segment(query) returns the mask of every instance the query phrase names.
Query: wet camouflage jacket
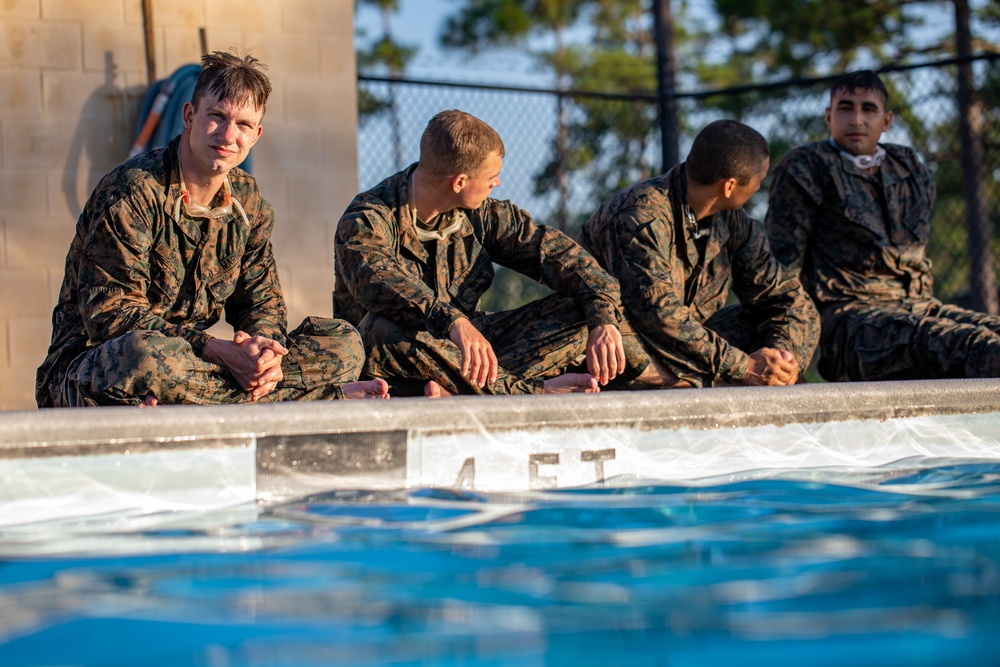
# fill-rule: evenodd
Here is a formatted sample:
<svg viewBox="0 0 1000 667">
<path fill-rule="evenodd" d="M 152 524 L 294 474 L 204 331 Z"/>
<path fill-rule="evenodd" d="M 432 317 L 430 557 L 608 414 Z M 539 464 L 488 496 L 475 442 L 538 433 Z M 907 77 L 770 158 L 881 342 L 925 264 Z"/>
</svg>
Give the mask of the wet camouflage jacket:
<svg viewBox="0 0 1000 667">
<path fill-rule="evenodd" d="M 237 210 L 222 220 L 190 219 L 181 211 L 179 221 L 173 218 L 174 202 L 179 196 L 177 157 L 179 138 L 165 147 L 127 161 L 101 180 L 82 212 L 66 260 L 64 280 L 54 312 L 51 346 L 37 376 L 36 395 L 40 408 L 49 404 L 47 385 L 80 352 L 131 331 L 152 330 L 186 339 L 199 356 L 211 335 L 206 332 L 225 310 L 226 319 L 235 329 L 286 343 L 286 311 L 270 243 L 274 220 L 273 208 L 261 197 L 254 178 L 237 168 L 229 173 L 233 195 L 242 205 L 251 224 L 249 230 Z M 212 206 L 221 205 L 221 192 Z"/>
<path fill-rule="evenodd" d="M 801 274 L 802 282 L 820 305 L 851 301 L 918 301 L 932 298 L 931 262 L 925 255 L 935 190 L 931 175 L 910 148 L 883 143 L 888 157 L 875 174 L 868 174 L 842 158 L 828 140 L 797 148 L 788 153 L 775 170 L 766 220 L 773 250 L 779 261 Z"/>
<path fill-rule="evenodd" d="M 797 279 L 783 279 L 771 253 L 763 225 L 740 210 L 716 213 L 712 218 L 703 261 L 699 257 L 692 231 L 686 223 L 686 171 L 683 163 L 659 177 L 647 180 L 613 194 L 585 224 L 580 241 L 620 283 L 625 316 L 648 344 L 667 360 L 679 360 L 704 377 L 735 382 L 743 377 L 749 365 L 748 355 L 702 324 L 725 305 L 731 286 L 747 313 L 757 324 L 766 345 L 791 351 L 801 364 L 812 356 L 816 327 L 815 312 Z"/>
<path fill-rule="evenodd" d="M 356 197 L 339 221 L 336 236 L 336 284 L 334 296 L 334 316 L 356 324 L 369 311 L 413 330 L 425 330 L 439 338 L 447 338 L 453 322 L 476 313 L 481 296 L 490 287 L 494 276 L 493 262 L 510 268 L 577 300 L 590 327 L 618 323 L 619 293 L 617 285 L 577 243 L 551 227 L 536 224 L 529 214 L 507 201 L 489 199 L 476 210 L 458 209 L 455 213 L 467 219 L 461 229 L 444 240 L 425 244 L 417 239 L 408 202 L 407 182 L 415 164 Z"/>
</svg>

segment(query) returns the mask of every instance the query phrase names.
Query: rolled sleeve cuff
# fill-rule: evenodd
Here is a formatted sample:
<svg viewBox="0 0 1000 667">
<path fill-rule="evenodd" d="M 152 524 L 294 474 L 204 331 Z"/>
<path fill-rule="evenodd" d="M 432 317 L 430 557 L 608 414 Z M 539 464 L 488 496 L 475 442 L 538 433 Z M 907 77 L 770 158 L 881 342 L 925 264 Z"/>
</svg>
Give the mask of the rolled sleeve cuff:
<svg viewBox="0 0 1000 667">
<path fill-rule="evenodd" d="M 184 332 L 183 336 L 190 344 L 194 353 L 200 358 L 202 357 L 206 344 L 215 337 L 205 332 L 194 329 L 189 329 Z"/>
<path fill-rule="evenodd" d="M 602 299 L 597 299 L 586 305 L 585 311 L 588 327 L 592 330 L 603 325 L 613 325 L 618 326 L 620 319 L 618 309 L 611 303 Z"/>
<path fill-rule="evenodd" d="M 456 320 L 467 316 L 456 308 L 447 304 L 437 302 L 431 309 L 426 318 L 427 331 L 436 338 L 447 339 L 450 333 L 450 329 Z"/>
<path fill-rule="evenodd" d="M 724 380 L 731 383 L 738 383 L 743 379 L 749 369 L 750 363 L 750 356 L 732 346 L 730 346 L 730 351 L 724 359 L 719 371 L 719 376 Z"/>
</svg>

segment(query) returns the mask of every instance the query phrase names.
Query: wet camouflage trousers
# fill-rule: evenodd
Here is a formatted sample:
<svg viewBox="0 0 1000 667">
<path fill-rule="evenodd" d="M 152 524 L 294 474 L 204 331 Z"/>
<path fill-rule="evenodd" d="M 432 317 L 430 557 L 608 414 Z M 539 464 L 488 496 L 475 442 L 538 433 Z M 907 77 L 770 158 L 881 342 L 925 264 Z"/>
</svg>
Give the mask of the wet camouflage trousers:
<svg viewBox="0 0 1000 667">
<path fill-rule="evenodd" d="M 205 361 L 195 355 L 189 343 L 182 338 L 165 336 L 157 331 L 135 331 L 88 350 L 73 359 L 65 376 L 50 388 L 56 407 L 69 407 L 103 405 L 135 405 L 141 403 L 148 392 L 152 392 L 161 404 L 222 404 L 251 402 L 251 398 L 222 367 Z M 352 326 L 341 320 L 309 317 L 289 336 L 285 346 L 289 351 L 282 361 L 283 379 L 274 391 L 261 398 L 258 402 L 274 402 L 290 400 L 326 400 L 344 397 L 339 384 L 357 380 L 364 361 L 364 352 L 360 336 Z"/>
<path fill-rule="evenodd" d="M 739 304 L 724 307 L 717 311 L 703 323 L 704 327 L 711 330 L 724 339 L 731 345 L 749 355 L 767 345 L 766 336 L 758 330 L 754 323 Z M 690 382 L 694 387 L 712 386 L 715 382 L 715 378 L 698 370 L 701 366 L 679 354 L 667 352 L 662 345 L 654 345 L 646 343 L 644 347 L 644 354 L 653 356 L 668 370 L 678 378 Z M 796 353 L 806 354 L 816 346 L 816 333 L 812 333 L 811 342 L 807 339 L 799 349 L 789 351 Z M 623 326 L 623 337 L 627 336 L 628 328 Z M 811 357 L 805 360 L 804 370 L 808 365 Z"/>
<path fill-rule="evenodd" d="M 387 380 L 392 396 L 422 395 L 424 384 L 433 379 L 451 394 L 515 394 L 542 393 L 544 380 L 569 372 L 586 372 L 585 353 L 589 330 L 583 313 L 573 299 L 553 294 L 510 311 L 477 314 L 469 319 L 490 343 L 498 360 L 497 382 L 478 388 L 461 376 L 461 351 L 451 340 L 436 338 L 427 332 L 407 330 L 390 320 L 368 314 L 359 326 L 368 354 L 364 374 Z M 648 359 L 635 337 L 624 336 L 627 370 L 615 386 L 637 376 L 645 369 Z"/>
<path fill-rule="evenodd" d="M 822 315 L 821 353 L 818 371 L 829 381 L 901 380 L 977 377 L 1000 377 L 1000 318 L 935 301 L 909 303 L 855 303 L 827 308 Z"/>
</svg>

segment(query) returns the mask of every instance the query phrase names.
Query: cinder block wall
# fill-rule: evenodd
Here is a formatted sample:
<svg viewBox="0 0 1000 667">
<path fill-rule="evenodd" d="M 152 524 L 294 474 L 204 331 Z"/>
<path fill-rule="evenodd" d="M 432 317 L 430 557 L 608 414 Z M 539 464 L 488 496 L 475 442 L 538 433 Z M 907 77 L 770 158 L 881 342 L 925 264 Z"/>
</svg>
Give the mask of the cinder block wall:
<svg viewBox="0 0 1000 667">
<path fill-rule="evenodd" d="M 137 111 L 147 87 L 141 0 L 0 0 L 0 410 L 33 409 L 34 373 L 48 346 L 51 314 L 62 279 L 65 255 L 80 211 L 100 177 L 126 157 L 134 137 Z M 356 192 L 356 96 L 352 0 L 156 0 L 151 4 L 157 78 L 165 78 L 182 65 L 198 62 L 201 53 L 199 27 L 205 27 L 208 50 L 248 49 L 267 65 L 275 89 L 264 120 L 264 132 L 254 151 L 253 170 L 264 195 L 276 208 L 277 221 L 273 241 L 292 328 L 306 315 L 331 315 L 333 225 Z"/>
</svg>

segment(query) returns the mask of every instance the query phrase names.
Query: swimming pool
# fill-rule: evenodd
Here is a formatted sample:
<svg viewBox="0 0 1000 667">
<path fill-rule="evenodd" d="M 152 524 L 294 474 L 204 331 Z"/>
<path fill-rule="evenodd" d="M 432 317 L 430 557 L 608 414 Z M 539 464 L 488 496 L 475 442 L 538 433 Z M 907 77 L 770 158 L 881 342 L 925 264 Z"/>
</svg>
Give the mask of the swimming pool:
<svg viewBox="0 0 1000 667">
<path fill-rule="evenodd" d="M 861 416 L 830 435 L 830 403 L 809 423 L 797 409 L 798 392 L 769 409 L 784 419 L 763 419 L 740 392 L 654 400 L 660 421 L 681 401 L 724 401 L 700 406 L 717 423 L 696 429 L 697 405 L 683 405 L 686 421 L 669 432 L 676 441 L 658 455 L 653 414 L 640 413 L 647 429 L 604 415 L 622 413 L 616 398 L 567 404 L 601 428 L 547 438 L 566 423 L 554 416 L 532 433 L 508 413 L 504 419 L 522 439 L 520 447 L 499 429 L 480 429 L 480 438 L 524 464 L 510 474 L 522 488 L 505 488 L 492 468 L 516 467 L 505 458 L 489 464 L 486 446 L 476 455 L 471 480 L 464 456 L 422 454 L 390 462 L 391 437 L 370 445 L 383 456 L 340 456 L 338 465 L 359 473 L 337 478 L 337 490 L 317 492 L 318 479 L 329 473 L 331 443 L 291 440 L 292 427 L 241 449 L 229 428 L 218 449 L 235 455 L 220 466 L 242 466 L 250 450 L 263 470 L 256 493 L 269 498 L 194 508 L 101 506 L 107 512 L 8 522 L 0 532 L 0 657 L 1 665 L 548 665 L 909 664 L 996 664 L 996 631 L 1000 624 L 1000 432 L 991 385 L 978 385 L 980 402 L 935 388 L 930 394 L 917 385 L 909 404 L 885 395 L 896 416 L 870 417 L 850 396 L 839 408 Z M 430 461 L 458 461 L 446 485 L 413 484 L 401 489 L 397 475 L 420 479 Z M 455 429 L 433 442 L 428 429 L 406 442 L 442 451 L 469 447 Z M 308 450 L 324 455 L 323 474 L 294 473 L 294 483 L 265 479 L 279 470 L 313 468 Z M 197 414 L 188 431 L 212 431 L 218 412 Z M 472 404 L 481 428 L 498 403 L 486 401 Z M 244 413 L 238 421 L 249 434 L 257 416 L 271 422 L 272 413 Z M 238 501 L 244 480 L 236 473 L 222 484 Z M 560 453 L 560 462 L 536 457 L 533 476 L 529 453 Z M 575 488 L 543 488 L 572 479 L 591 476 Z M 914 410 L 915 397 L 926 395 L 934 410 Z M 789 462 L 752 469 L 742 459 Z M 356 470 L 360 460 L 373 461 L 379 474 Z M 175 446 L 167 424 L 154 437 Z M 21 433 L 19 442 L 53 442 L 52 434 L 33 439 Z M 375 420 L 395 433 L 392 413 Z M 802 440 L 775 444 L 773 431 Z M 671 459 L 676 465 L 674 479 L 665 480 Z M 218 465 L 198 452 L 204 468 Z M 58 467 L 58 456 L 39 457 Z"/>
</svg>

